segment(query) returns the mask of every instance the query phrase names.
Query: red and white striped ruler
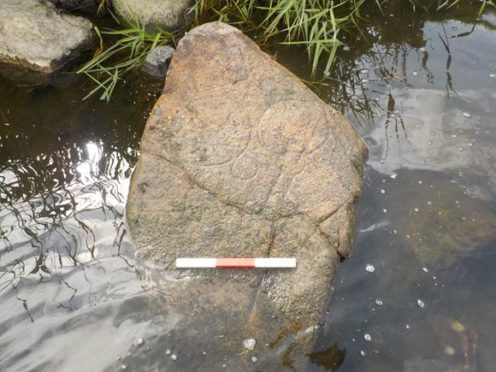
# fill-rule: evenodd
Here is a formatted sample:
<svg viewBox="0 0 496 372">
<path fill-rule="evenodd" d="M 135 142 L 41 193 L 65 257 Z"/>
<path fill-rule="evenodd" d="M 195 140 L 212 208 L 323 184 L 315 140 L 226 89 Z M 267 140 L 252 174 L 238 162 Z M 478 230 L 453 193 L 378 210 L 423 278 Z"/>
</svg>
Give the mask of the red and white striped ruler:
<svg viewBox="0 0 496 372">
<path fill-rule="evenodd" d="M 296 268 L 296 258 L 292 257 L 290 258 L 176 258 L 176 268 L 221 268 L 225 269 L 230 268 L 235 268 L 239 269 L 248 268 Z"/>
</svg>

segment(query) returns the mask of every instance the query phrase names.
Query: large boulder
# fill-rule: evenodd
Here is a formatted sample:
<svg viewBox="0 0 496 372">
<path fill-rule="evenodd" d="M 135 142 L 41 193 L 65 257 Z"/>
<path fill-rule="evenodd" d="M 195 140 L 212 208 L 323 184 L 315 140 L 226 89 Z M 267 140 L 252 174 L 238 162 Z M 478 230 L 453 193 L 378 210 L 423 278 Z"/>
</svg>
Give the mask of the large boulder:
<svg viewBox="0 0 496 372">
<path fill-rule="evenodd" d="M 0 61 L 42 73 L 51 73 L 59 69 L 76 56 L 83 50 L 91 45 L 93 38 L 92 23 L 86 19 L 58 12 L 53 4 L 38 0 L 1 0 L 0 5 Z"/>
<path fill-rule="evenodd" d="M 341 256 L 348 256 L 354 225 L 354 207 L 362 188 L 362 174 L 366 148 L 349 123 L 341 114 L 323 102 L 293 75 L 260 50 L 255 43 L 231 26 L 215 22 L 196 27 L 181 40 L 171 62 L 163 94 L 157 102 L 147 123 L 141 144 L 142 153 L 132 178 L 127 209 L 127 216 L 133 238 L 141 256 L 172 274 L 176 257 L 270 257 L 293 256 L 297 258 L 297 268 L 293 270 L 275 270 L 253 273 L 203 271 L 179 285 L 180 280 L 173 281 L 167 289 L 176 307 L 191 296 L 196 310 L 209 320 L 214 312 L 220 321 L 236 329 L 252 324 L 269 338 L 277 334 L 263 322 L 272 314 L 282 319 L 281 323 L 292 329 L 304 329 L 318 322 L 328 299 L 335 267 Z"/>
<path fill-rule="evenodd" d="M 126 20 L 145 26 L 149 30 L 155 30 L 160 29 L 169 30 L 173 30 L 183 26 L 189 22 L 192 18 L 192 13 L 189 13 L 189 7 L 193 4 L 193 0 L 112 0 L 113 7 L 118 15 Z"/>
</svg>

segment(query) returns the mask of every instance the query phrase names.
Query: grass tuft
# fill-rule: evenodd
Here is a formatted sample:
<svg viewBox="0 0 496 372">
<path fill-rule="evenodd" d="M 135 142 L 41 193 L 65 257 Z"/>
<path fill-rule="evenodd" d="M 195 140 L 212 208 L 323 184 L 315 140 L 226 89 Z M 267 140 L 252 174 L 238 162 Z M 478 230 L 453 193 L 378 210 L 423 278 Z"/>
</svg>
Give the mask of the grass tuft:
<svg viewBox="0 0 496 372">
<path fill-rule="evenodd" d="M 172 33 L 162 30 L 156 33 L 150 33 L 146 32 L 145 27 L 134 24 L 130 24 L 129 28 L 118 30 L 100 29 L 95 26 L 95 31 L 99 38 L 100 44 L 92 59 L 80 68 L 77 73 L 86 75 L 97 85 L 82 99 L 84 100 L 95 94 L 100 94 L 99 98 L 102 100 L 109 100 L 115 88 L 125 75 L 143 64 L 148 54 L 157 46 L 169 44 L 173 43 L 174 37 Z M 105 48 L 104 39 L 108 39 L 113 43 L 110 47 Z"/>
</svg>

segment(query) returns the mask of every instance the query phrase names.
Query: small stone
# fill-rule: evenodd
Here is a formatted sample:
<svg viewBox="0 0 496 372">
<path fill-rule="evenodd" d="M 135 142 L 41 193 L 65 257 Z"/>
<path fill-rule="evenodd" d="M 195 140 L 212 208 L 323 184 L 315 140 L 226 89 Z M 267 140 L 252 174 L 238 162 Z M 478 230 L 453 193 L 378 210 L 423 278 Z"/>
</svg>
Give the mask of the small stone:
<svg viewBox="0 0 496 372">
<path fill-rule="evenodd" d="M 165 77 L 166 73 L 169 63 L 176 49 L 166 45 L 164 46 L 159 46 L 155 48 L 148 54 L 142 67 L 143 71 L 153 76 L 158 77 Z"/>
<path fill-rule="evenodd" d="M 365 335 L 364 333 L 364 340 L 369 341 L 373 340 L 372 339 L 370 334 L 366 333 Z"/>
<path fill-rule="evenodd" d="M 253 338 L 248 338 L 243 341 L 243 345 L 246 349 L 250 350 L 254 350 L 256 344 L 256 340 Z"/>
<path fill-rule="evenodd" d="M 374 265 L 370 264 L 367 264 L 365 270 L 366 268 L 366 271 L 371 273 L 375 272 L 375 268 Z"/>
</svg>

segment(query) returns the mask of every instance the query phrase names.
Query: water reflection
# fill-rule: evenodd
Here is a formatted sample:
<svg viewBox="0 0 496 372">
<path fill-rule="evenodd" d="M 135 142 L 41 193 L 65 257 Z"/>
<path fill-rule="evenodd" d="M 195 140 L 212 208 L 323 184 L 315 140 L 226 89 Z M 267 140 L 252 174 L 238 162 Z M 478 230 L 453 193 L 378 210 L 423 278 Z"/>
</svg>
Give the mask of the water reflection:
<svg viewBox="0 0 496 372">
<path fill-rule="evenodd" d="M 478 2 L 468 2 L 438 17 L 415 13 L 401 1 L 385 3 L 384 13 L 393 15 L 386 20 L 372 11 L 363 13 L 368 22 L 363 35 L 349 35 L 334 75 L 313 86 L 315 91 L 351 118 L 369 146 L 371 157 L 367 171 L 365 194 L 360 205 L 358 230 L 353 256 L 340 267 L 328 313 L 324 316 L 313 353 L 305 355 L 286 338 L 274 349 L 259 342 L 255 363 L 246 355 L 225 355 L 223 345 L 241 345 L 245 335 L 206 334 L 190 315 L 192 327 L 188 335 L 176 334 L 176 324 L 188 317 L 176 310 L 182 306 L 169 303 L 166 278 L 147 272 L 134 259 L 134 249 L 123 223 L 123 212 L 131 170 L 137 158 L 137 146 L 147 113 L 160 91 L 159 83 L 137 77 L 108 104 L 92 101 L 81 103 L 83 81 L 71 86 L 26 87 L 0 78 L 0 303 L 0 370 L 73 370 L 75 365 L 88 370 L 189 370 L 193 368 L 211 370 L 250 370 L 345 371 L 492 370 L 495 324 L 493 286 L 495 280 L 496 192 L 494 112 L 496 61 L 494 35 L 495 17 L 491 10 L 477 18 Z M 292 49 L 289 66 L 305 76 L 306 56 Z M 204 293 L 182 302 L 194 312 Z M 218 316 L 211 320 L 221 328 L 223 319 Z M 278 56 L 284 62 L 284 50 Z"/>
<path fill-rule="evenodd" d="M 495 141 L 494 114 L 495 82 L 491 77 L 496 69 L 494 29 L 494 14 L 489 14 L 468 25 L 458 21 L 422 22 L 419 44 L 403 41 L 399 44 L 378 41 L 367 53 L 355 60 L 353 83 L 343 78 L 343 84 L 328 86 L 332 98 L 335 89 L 348 92 L 350 107 L 343 105 L 368 143 L 370 154 L 365 193 L 360 204 L 359 225 L 352 257 L 344 263 L 338 272 L 335 289 L 316 349 L 323 350 L 337 343 L 348 352 L 339 371 L 437 371 L 441 370 L 468 371 L 492 371 L 494 340 L 493 290 L 496 235 Z M 372 273 L 367 268 L 368 264 L 376 268 Z M 359 111 L 352 107 L 358 103 Z"/>
<path fill-rule="evenodd" d="M 127 297 L 146 299 L 145 294 L 130 263 L 134 253 L 131 243 L 125 239 L 123 212 L 131 169 L 137 158 L 138 140 L 148 112 L 160 90 L 160 83 L 139 78 L 129 84 L 116 105 L 103 105 L 99 102 L 80 102 L 81 95 L 76 86 L 63 88 L 18 86 L 6 80 L 0 80 L 0 206 L 0 293 L 3 311 L 0 317 L 0 370 L 74 369 L 74 365 L 86 365 L 89 369 L 102 370 L 128 351 L 135 338 L 134 334 L 144 334 L 145 323 L 135 322 L 119 329 L 116 324 L 131 321 L 135 311 L 143 312 L 143 307 L 123 306 Z M 117 346 L 103 353 L 109 343 Z M 150 84 L 142 95 L 144 83 Z M 90 364 L 87 359 L 90 354 L 93 358 Z M 26 333 L 27 323 L 32 324 Z M 86 338 L 89 342 L 80 344 Z"/>
</svg>

